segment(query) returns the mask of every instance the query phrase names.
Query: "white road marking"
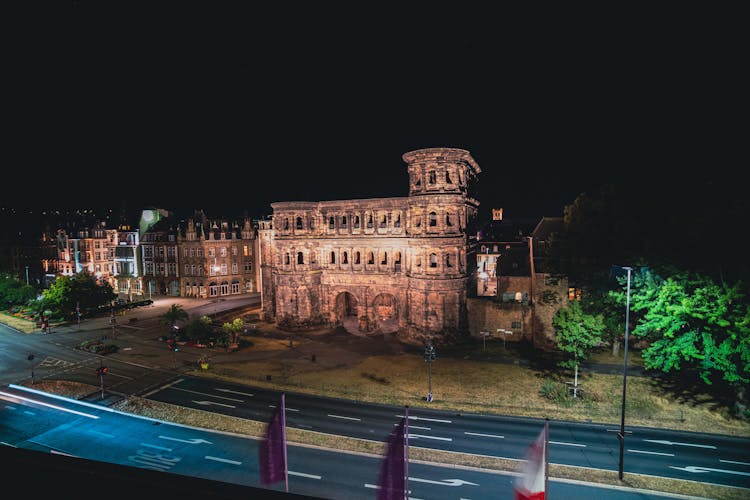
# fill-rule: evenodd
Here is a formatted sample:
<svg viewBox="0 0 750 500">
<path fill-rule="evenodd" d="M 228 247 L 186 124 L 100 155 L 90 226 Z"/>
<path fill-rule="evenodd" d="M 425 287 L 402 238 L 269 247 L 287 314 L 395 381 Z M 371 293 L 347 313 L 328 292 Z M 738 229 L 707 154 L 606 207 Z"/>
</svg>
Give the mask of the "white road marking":
<svg viewBox="0 0 750 500">
<path fill-rule="evenodd" d="M 285 410 L 288 411 L 299 412 L 300 410 L 288 407 L 285 407 Z M 269 408 L 276 408 L 276 405 L 270 404 L 272 405 L 268 405 Z"/>
<path fill-rule="evenodd" d="M 140 443 L 140 446 L 149 448 L 158 449 L 163 451 L 167 451 L 171 452 L 173 448 L 169 448 L 150 444 L 146 443 Z"/>
<path fill-rule="evenodd" d="M 471 485 L 478 486 L 478 484 L 463 480 L 459 479 L 446 479 L 438 481 L 419 478 L 409 476 L 409 481 L 419 482 L 433 484 L 448 486 L 454 486 Z"/>
<path fill-rule="evenodd" d="M 750 463 L 737 461 L 725 460 L 720 459 L 719 461 L 723 463 L 727 463 L 734 464 L 750 466 Z"/>
<path fill-rule="evenodd" d="M 553 441 L 549 441 L 550 444 L 554 444 L 568 446 L 582 447 L 586 447 L 586 445 L 582 444 L 575 443 L 561 442 Z"/>
<path fill-rule="evenodd" d="M 378 485 L 371 484 L 369 483 L 365 483 L 364 486 L 366 488 L 375 489 L 377 490 L 382 488 Z M 423 500 L 418 498 L 409 496 L 407 500 Z M 410 495 L 411 491 L 411 490 L 407 491 Z"/>
<path fill-rule="evenodd" d="M 627 451 L 633 453 L 637 453 L 654 455 L 665 456 L 670 456 L 672 457 L 676 455 L 669 453 L 654 452 L 639 450 L 632 449 L 628 449 Z"/>
<path fill-rule="evenodd" d="M 428 430 L 428 431 L 432 429 L 428 427 L 414 426 L 416 425 L 410 425 L 409 428 L 410 429 Z M 392 424 L 395 426 L 401 425 L 399 424 Z"/>
<path fill-rule="evenodd" d="M 476 436 L 483 437 L 502 438 L 504 438 L 505 437 L 501 435 L 497 435 L 485 434 L 479 433 L 465 432 L 466 435 Z"/>
<path fill-rule="evenodd" d="M 333 418 L 337 418 L 350 420 L 357 421 L 361 421 L 361 419 L 359 418 L 343 416 L 331 414 L 326 415 Z"/>
<path fill-rule="evenodd" d="M 254 394 L 241 392 L 223 388 L 216 388 L 215 390 L 223 392 L 237 394 L 252 397 L 254 396 Z"/>
<path fill-rule="evenodd" d="M 16 448 L 18 447 L 9 443 L 3 442 L 5 441 L 0 441 L 0 445 L 8 446 L 11 447 Z"/>
<path fill-rule="evenodd" d="M 231 460 L 216 457 L 210 456 L 204 456 L 205 459 L 226 463 L 237 465 L 241 465 L 243 463 L 242 462 Z"/>
<path fill-rule="evenodd" d="M 196 391 L 185 389 L 175 387 L 174 389 L 195 394 L 203 395 L 209 397 L 223 399 L 236 402 L 244 402 L 244 400 L 222 396 L 218 396 L 214 394 L 212 394 Z"/>
<path fill-rule="evenodd" d="M 452 438 L 439 437 L 433 436 L 420 435 L 416 434 L 411 434 L 411 432 L 408 436 L 410 439 L 415 438 L 421 438 L 438 440 L 447 441 L 452 441 Z"/>
<path fill-rule="evenodd" d="M 703 448 L 712 449 L 716 449 L 716 446 L 710 445 L 706 445 L 689 443 L 675 442 L 664 440 L 651 440 L 645 439 L 642 441 L 649 442 L 659 444 L 671 445 L 680 446 L 686 446 Z"/>
<path fill-rule="evenodd" d="M 211 442 L 200 438 L 196 438 L 188 439 L 188 440 L 170 437 L 168 436 L 163 436 L 161 435 L 157 437 L 161 439 L 169 440 L 186 443 L 191 444 L 199 444 L 203 443 L 208 444 L 212 444 Z"/>
<path fill-rule="evenodd" d="M 409 419 L 412 420 L 417 420 L 428 421 L 444 423 L 452 423 L 452 421 L 450 420 L 435 419 L 422 417 L 414 416 L 409 415 Z M 404 418 L 404 415 L 396 415 L 396 417 L 403 418 Z"/>
<path fill-rule="evenodd" d="M 115 437 L 115 435 L 110 434 L 101 432 L 94 430 L 89 430 L 89 431 L 91 434 L 95 434 L 103 437 L 106 438 L 110 439 Z"/>
<path fill-rule="evenodd" d="M 292 471 L 291 470 L 287 472 L 289 473 L 287 474 L 297 476 L 308 478 L 320 480 L 322 477 L 318 475 L 315 475 L 298 472 Z"/>
<path fill-rule="evenodd" d="M 175 381 L 155 389 L 147 393 L 141 397 L 146 398 L 151 395 L 162 390 L 168 389 L 168 388 L 184 381 L 184 379 L 179 379 Z"/>
<path fill-rule="evenodd" d="M 740 471 L 726 470 L 694 466 L 680 467 L 670 466 L 670 468 L 687 471 L 694 473 L 717 472 L 740 475 L 750 476 L 750 473 Z"/>
<path fill-rule="evenodd" d="M 235 407 L 237 406 L 220 403 L 209 401 L 199 401 L 193 400 L 194 403 L 206 406 L 214 405 L 226 407 L 231 408 L 237 408 Z"/>
</svg>

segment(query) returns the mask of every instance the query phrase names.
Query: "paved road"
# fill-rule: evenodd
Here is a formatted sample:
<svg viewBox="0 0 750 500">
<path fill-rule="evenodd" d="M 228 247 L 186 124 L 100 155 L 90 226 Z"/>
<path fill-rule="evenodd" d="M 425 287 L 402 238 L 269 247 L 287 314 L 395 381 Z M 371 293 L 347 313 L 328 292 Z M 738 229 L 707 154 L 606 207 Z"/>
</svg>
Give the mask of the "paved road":
<svg viewBox="0 0 750 500">
<path fill-rule="evenodd" d="M 627 426 L 632 433 L 626 437 L 624 468 L 626 472 L 750 488 L 750 462 L 747 451 L 750 447 L 750 439 L 727 436 Z M 542 420 L 527 418 L 495 416 L 440 411 L 418 408 L 410 411 L 410 443 L 419 447 L 522 460 L 527 447 L 538 435 L 544 424 Z M 286 397 L 288 411 L 287 422 L 290 427 L 379 441 L 383 441 L 404 412 L 398 407 L 288 393 Z M 182 377 L 147 396 L 152 399 L 185 407 L 191 407 L 258 421 L 269 421 L 271 409 L 279 399 L 279 392 L 208 379 Z M 619 443 L 615 435 L 620 426 L 558 421 L 550 422 L 550 463 L 617 471 L 619 463 Z"/>
<path fill-rule="evenodd" d="M 102 406 L 36 393 L 18 385 L 0 389 L 0 439 L 5 445 L 36 450 L 45 453 L 53 452 L 93 460 L 153 470 L 165 473 L 207 478 L 260 488 L 258 466 L 258 441 L 245 437 L 176 425 L 121 413 Z M 375 496 L 382 457 L 337 452 L 298 446 L 288 446 L 289 488 L 291 492 L 322 498 L 337 499 L 369 499 Z M 410 499 L 470 498 L 513 499 L 514 474 L 457 468 L 410 462 L 409 467 Z M 557 499 L 605 498 L 618 500 L 671 498 L 675 497 L 628 489 L 620 489 L 550 480 L 550 497 Z M 278 482 L 273 488 L 279 491 L 284 485 Z"/>
</svg>

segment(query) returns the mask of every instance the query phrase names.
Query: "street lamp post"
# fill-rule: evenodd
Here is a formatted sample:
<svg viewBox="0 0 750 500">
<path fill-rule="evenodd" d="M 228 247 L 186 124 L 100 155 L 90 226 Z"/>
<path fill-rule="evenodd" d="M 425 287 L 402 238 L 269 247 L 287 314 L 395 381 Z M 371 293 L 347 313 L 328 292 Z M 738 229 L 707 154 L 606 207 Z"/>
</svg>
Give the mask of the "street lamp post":
<svg viewBox="0 0 750 500">
<path fill-rule="evenodd" d="M 426 398 L 427 403 L 432 402 L 433 398 L 432 394 L 431 375 L 431 366 L 436 356 L 436 354 L 434 346 L 431 343 L 425 346 L 424 360 L 428 365 L 428 394 Z"/>
<path fill-rule="evenodd" d="M 624 353 L 623 383 L 620 432 L 617 434 L 620 445 L 619 454 L 618 476 L 621 481 L 623 477 L 624 445 L 625 433 L 625 410 L 626 392 L 627 370 L 629 324 L 630 291 L 632 267 L 621 267 L 627 271 L 627 287 L 626 310 L 625 330 Z"/>
<path fill-rule="evenodd" d="M 26 284 L 29 285 L 29 266 L 27 265 L 25 266 L 26 276 Z"/>
</svg>

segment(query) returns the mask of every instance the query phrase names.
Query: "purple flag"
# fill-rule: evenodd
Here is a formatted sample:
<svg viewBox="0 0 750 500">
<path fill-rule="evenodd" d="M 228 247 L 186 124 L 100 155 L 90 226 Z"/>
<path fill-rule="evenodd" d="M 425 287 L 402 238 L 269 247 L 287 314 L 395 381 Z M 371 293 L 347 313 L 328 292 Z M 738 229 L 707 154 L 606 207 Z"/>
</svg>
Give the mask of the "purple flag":
<svg viewBox="0 0 750 500">
<path fill-rule="evenodd" d="M 284 407 L 284 395 L 282 394 L 281 404 L 276 407 L 267 428 L 265 437 L 259 447 L 259 456 L 260 478 L 262 484 L 268 484 L 277 482 L 286 479 L 286 449 Z"/>
<path fill-rule="evenodd" d="M 403 418 L 400 423 L 391 433 L 388 439 L 386 455 L 381 467 L 379 482 L 379 487 L 377 496 L 378 500 L 391 500 L 396 499 L 403 500 L 405 497 L 406 481 L 405 464 L 406 466 L 405 449 L 405 426 L 406 418 Z"/>
</svg>

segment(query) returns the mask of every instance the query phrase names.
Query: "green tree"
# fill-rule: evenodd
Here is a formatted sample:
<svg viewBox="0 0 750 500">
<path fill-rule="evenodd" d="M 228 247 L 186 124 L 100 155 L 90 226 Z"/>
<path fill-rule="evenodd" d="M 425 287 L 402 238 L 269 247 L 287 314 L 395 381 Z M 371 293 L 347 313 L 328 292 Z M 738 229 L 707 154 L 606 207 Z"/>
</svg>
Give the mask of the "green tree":
<svg viewBox="0 0 750 500">
<path fill-rule="evenodd" d="M 211 319 L 206 316 L 202 316 L 191 321 L 185 328 L 185 333 L 188 338 L 192 340 L 203 341 L 209 338 L 212 332 L 211 329 Z"/>
<path fill-rule="evenodd" d="M 117 297 L 107 282 L 99 283 L 90 273 L 83 272 L 72 276 L 59 276 L 48 289 L 43 291 L 44 306 L 49 308 L 61 316 L 71 317 L 75 315 L 75 311 L 77 304 L 81 311 L 92 310 L 109 303 Z"/>
<path fill-rule="evenodd" d="M 25 304 L 36 297 L 36 292 L 32 286 L 28 285 L 13 277 L 3 275 L 0 279 L 0 307 L 7 309 L 15 305 L 20 305 Z"/>
<path fill-rule="evenodd" d="M 580 362 L 588 358 L 591 349 L 600 343 L 605 326 L 601 315 L 593 315 L 585 313 L 578 301 L 571 301 L 568 306 L 558 310 L 553 317 L 552 324 L 555 329 L 558 348 L 563 352 L 565 359 L 559 362 L 559 366 L 566 368 L 571 368 L 575 369 L 574 396 L 577 396 L 578 376 L 578 369 Z"/>
<path fill-rule="evenodd" d="M 642 352 L 646 368 L 670 372 L 692 369 L 696 370 L 701 380 L 710 385 L 718 378 L 738 389 L 740 395 L 745 393 L 739 387 L 750 382 L 750 306 L 745 299 L 740 282 L 731 286 L 724 283 L 718 284 L 705 275 L 678 272 L 665 279 L 647 270 L 631 287 L 631 307 L 641 315 L 633 331 L 634 335 L 648 340 L 648 347 Z M 620 292 L 618 300 L 625 300 Z"/>
<path fill-rule="evenodd" d="M 176 333 L 176 326 L 179 321 L 183 321 L 188 319 L 189 315 L 180 305 L 176 304 L 172 304 L 168 310 L 163 314 L 161 316 L 162 320 L 166 323 L 170 325 L 170 331 L 174 336 Z"/>
<path fill-rule="evenodd" d="M 222 325 L 222 329 L 229 337 L 231 343 L 236 343 L 240 332 L 244 329 L 244 323 L 241 318 L 237 318 L 230 322 L 226 322 Z"/>
</svg>

